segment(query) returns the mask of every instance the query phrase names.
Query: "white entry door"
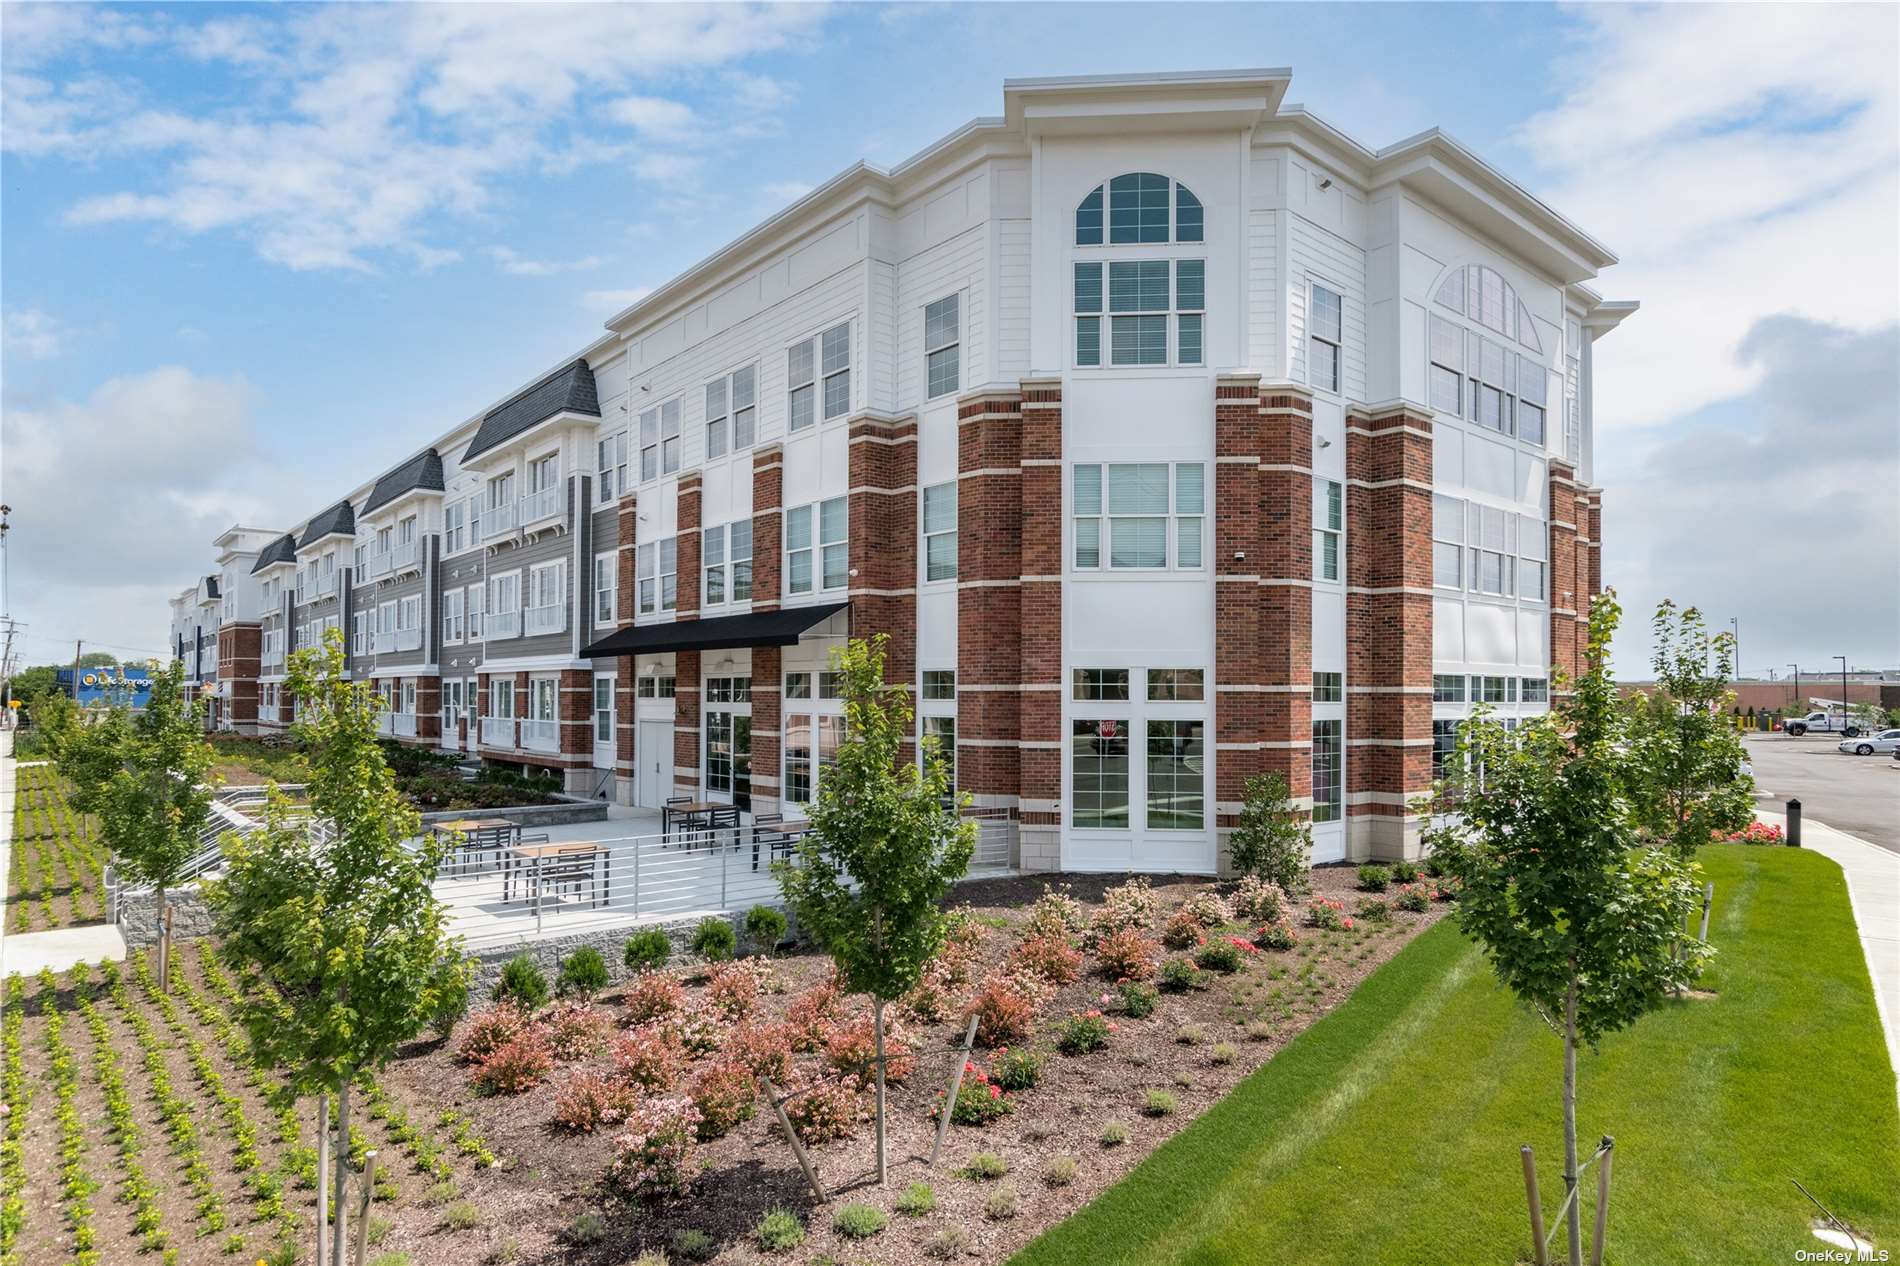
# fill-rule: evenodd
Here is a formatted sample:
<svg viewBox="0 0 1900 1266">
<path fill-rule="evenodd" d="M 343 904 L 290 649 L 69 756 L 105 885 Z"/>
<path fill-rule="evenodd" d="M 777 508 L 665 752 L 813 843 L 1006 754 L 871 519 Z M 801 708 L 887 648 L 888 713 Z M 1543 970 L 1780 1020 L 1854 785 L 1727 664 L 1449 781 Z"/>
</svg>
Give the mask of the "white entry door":
<svg viewBox="0 0 1900 1266">
<path fill-rule="evenodd" d="M 659 809 L 670 793 L 673 781 L 670 770 L 673 763 L 673 727 L 669 721 L 641 720 L 638 725 L 636 751 L 639 805 Z"/>
</svg>

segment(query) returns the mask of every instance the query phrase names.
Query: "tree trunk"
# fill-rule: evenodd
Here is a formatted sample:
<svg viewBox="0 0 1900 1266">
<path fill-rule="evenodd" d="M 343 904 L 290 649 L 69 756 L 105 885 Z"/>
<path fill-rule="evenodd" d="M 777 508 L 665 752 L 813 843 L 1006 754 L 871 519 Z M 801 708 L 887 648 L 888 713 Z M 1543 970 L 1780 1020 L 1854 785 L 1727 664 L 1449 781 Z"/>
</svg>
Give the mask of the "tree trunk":
<svg viewBox="0 0 1900 1266">
<path fill-rule="evenodd" d="M 1573 969 L 1566 993 L 1565 1008 L 1563 1115 L 1565 1159 L 1564 1179 L 1566 1196 L 1570 1199 L 1566 1219 L 1569 1266 L 1582 1266 L 1581 1220 L 1578 1187 L 1578 1156 L 1576 1106 L 1577 979 Z"/>
<path fill-rule="evenodd" d="M 316 1133 L 318 1152 L 316 1192 L 317 1198 L 316 1266 L 326 1266 L 327 1257 L 325 1239 L 328 1233 L 330 1133 L 329 1097 L 326 1093 L 319 1096 L 316 1121 Z"/>
<path fill-rule="evenodd" d="M 884 1018 L 886 1003 L 882 997 L 876 999 L 874 1011 L 874 1026 L 876 1065 L 876 1176 L 879 1185 L 885 1184 L 887 1170 L 885 1112 L 885 1037 Z"/>
<path fill-rule="evenodd" d="M 171 992 L 169 977 L 169 968 L 171 945 L 171 930 L 167 907 L 165 887 L 162 883 L 156 886 L 156 911 L 160 933 L 158 960 L 159 985 L 162 993 L 167 994 Z"/>
<path fill-rule="evenodd" d="M 346 1078 L 339 1081 L 336 1093 L 337 1108 L 336 1141 L 333 1150 L 334 1169 L 332 1241 L 330 1266 L 342 1266 L 346 1262 L 347 1184 L 349 1164 L 349 1082 Z"/>
</svg>

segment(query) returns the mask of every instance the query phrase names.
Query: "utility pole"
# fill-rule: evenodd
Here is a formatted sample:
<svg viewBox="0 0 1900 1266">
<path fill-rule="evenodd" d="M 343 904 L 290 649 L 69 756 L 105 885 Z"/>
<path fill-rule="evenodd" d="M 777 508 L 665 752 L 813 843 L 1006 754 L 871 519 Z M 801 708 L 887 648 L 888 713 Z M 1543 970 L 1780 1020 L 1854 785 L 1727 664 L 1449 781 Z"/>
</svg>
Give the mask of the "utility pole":
<svg viewBox="0 0 1900 1266">
<path fill-rule="evenodd" d="M 1733 638 L 1734 675 L 1736 680 L 1741 680 L 1744 676 L 1741 666 L 1742 662 L 1739 635 L 1739 617 L 1730 617 L 1729 622 L 1732 628 Z"/>
<path fill-rule="evenodd" d="M 80 686 L 79 669 L 81 654 L 81 640 L 76 639 L 71 682 L 72 686 L 72 697 L 76 708 L 78 704 L 78 691 Z"/>
<path fill-rule="evenodd" d="M 1793 671 L 1794 697 L 1794 706 L 1797 711 L 1800 706 L 1800 672 L 1798 664 L 1791 663 L 1790 666 Z"/>
<path fill-rule="evenodd" d="M 1848 660 L 1844 654 L 1833 657 L 1840 661 L 1841 671 L 1842 699 L 1841 703 L 1842 713 L 1842 734 L 1846 733 L 1849 722 L 1848 681 Z"/>
</svg>

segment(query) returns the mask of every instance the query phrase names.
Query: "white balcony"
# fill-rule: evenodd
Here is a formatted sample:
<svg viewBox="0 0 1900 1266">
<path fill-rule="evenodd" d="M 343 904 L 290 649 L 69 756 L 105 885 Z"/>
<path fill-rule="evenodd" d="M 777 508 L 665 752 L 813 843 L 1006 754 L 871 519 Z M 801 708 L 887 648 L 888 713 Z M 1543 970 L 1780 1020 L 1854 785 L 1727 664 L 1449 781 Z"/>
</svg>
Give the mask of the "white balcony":
<svg viewBox="0 0 1900 1266">
<path fill-rule="evenodd" d="M 562 633 L 566 627 L 566 610 L 563 604 L 553 604 L 527 608 L 525 615 L 525 633 L 530 636 L 544 634 Z"/>
<path fill-rule="evenodd" d="M 412 651 L 419 650 L 421 646 L 421 628 L 400 628 L 394 633 L 396 651 Z"/>
<path fill-rule="evenodd" d="M 521 499 L 519 507 L 519 525 L 525 527 L 557 516 L 562 512 L 561 497 L 562 487 L 557 484 L 538 490 Z"/>
<path fill-rule="evenodd" d="M 514 719 L 483 716 L 480 723 L 480 735 L 482 744 L 489 747 L 510 748 L 514 746 Z"/>
<path fill-rule="evenodd" d="M 485 507 L 481 521 L 481 536 L 484 541 L 511 534 L 517 525 L 516 507 L 513 503 Z"/>
<path fill-rule="evenodd" d="M 392 713 L 388 716 L 391 722 L 391 732 L 398 737 L 415 737 L 417 732 L 417 718 L 414 714 Z"/>
<path fill-rule="evenodd" d="M 523 719 L 520 723 L 521 736 L 520 743 L 521 747 L 528 750 L 553 753 L 559 750 L 558 721 Z"/>
<path fill-rule="evenodd" d="M 419 540 L 410 541 L 395 545 L 385 556 L 390 570 L 399 572 L 416 565 L 419 557 Z"/>
<path fill-rule="evenodd" d="M 490 613 L 485 617 L 484 640 L 488 641 L 520 637 L 521 632 L 521 614 L 517 611 Z"/>
<path fill-rule="evenodd" d="M 372 652 L 376 654 L 383 654 L 392 653 L 396 648 L 397 632 L 393 631 L 378 632 L 373 635 L 372 644 Z"/>
<path fill-rule="evenodd" d="M 391 567 L 389 554 L 368 554 L 360 574 L 363 580 L 373 580 L 388 573 Z"/>
</svg>

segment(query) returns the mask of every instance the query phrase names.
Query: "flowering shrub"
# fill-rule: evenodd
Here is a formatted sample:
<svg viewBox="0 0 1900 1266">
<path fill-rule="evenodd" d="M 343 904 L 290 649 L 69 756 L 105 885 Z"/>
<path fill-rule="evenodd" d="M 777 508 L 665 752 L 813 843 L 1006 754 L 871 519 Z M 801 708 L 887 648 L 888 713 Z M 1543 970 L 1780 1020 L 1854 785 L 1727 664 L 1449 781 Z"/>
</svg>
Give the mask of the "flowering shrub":
<svg viewBox="0 0 1900 1266">
<path fill-rule="evenodd" d="M 753 1012 L 761 995 L 770 988 L 771 970 L 762 960 L 739 960 L 722 964 L 712 971 L 707 988 L 707 999 L 726 1019 L 742 1019 Z"/>
<path fill-rule="evenodd" d="M 1135 1019 L 1145 1018 L 1153 1013 L 1156 1008 L 1158 995 L 1155 986 L 1142 982 L 1124 980 L 1118 982 L 1112 998 L 1123 1014 Z M 1105 1000 L 1112 995 L 1104 995 Z"/>
<path fill-rule="evenodd" d="M 1161 946 L 1140 928 L 1131 926 L 1108 934 L 1096 942 L 1096 956 L 1098 965 L 1103 975 L 1113 979 L 1143 980 L 1152 977 Z"/>
<path fill-rule="evenodd" d="M 1204 939 L 1203 926 L 1191 911 L 1183 909 L 1176 912 L 1165 925 L 1161 937 L 1161 943 L 1169 949 L 1184 950 L 1198 946 Z"/>
<path fill-rule="evenodd" d="M 1428 909 L 1431 900 L 1426 888 L 1416 883 L 1408 883 L 1400 886 L 1394 897 L 1393 904 L 1397 909 L 1413 913 L 1421 913 Z"/>
<path fill-rule="evenodd" d="M 669 1019 L 668 1023 L 689 1058 L 711 1054 L 720 1048 L 728 1031 L 723 1016 L 715 1007 L 697 1000 Z"/>
<path fill-rule="evenodd" d="M 634 1087 L 592 1071 L 580 1070 L 571 1074 L 556 1094 L 552 1121 L 558 1128 L 578 1133 L 590 1133 L 600 1127 L 620 1123 L 639 1097 Z"/>
<path fill-rule="evenodd" d="M 1159 985 L 1162 990 L 1173 993 L 1181 993 L 1201 986 L 1199 969 L 1193 962 L 1182 958 L 1170 958 L 1162 964 L 1159 975 Z"/>
<path fill-rule="evenodd" d="M 939 1022 L 954 1012 L 960 1004 L 960 985 L 951 983 L 948 972 L 940 960 L 933 960 L 924 970 L 917 984 L 899 1002 L 904 1013 L 920 1023 L 927 1024 Z"/>
<path fill-rule="evenodd" d="M 932 961 L 941 965 L 945 980 L 956 986 L 967 984 L 973 972 L 980 962 L 988 930 L 965 905 L 950 912 L 947 921 L 946 940 Z"/>
<path fill-rule="evenodd" d="M 477 1066 L 472 1079 L 475 1085 L 491 1093 L 504 1094 L 521 1093 L 539 1084 L 554 1067 L 555 1058 L 545 1030 L 537 1025 L 531 1025 L 506 1044 L 489 1055 Z"/>
<path fill-rule="evenodd" d="M 478 1010 L 469 1017 L 467 1029 L 457 1050 L 458 1057 L 465 1063 L 480 1064 L 496 1051 L 507 1045 L 534 1023 L 527 1011 L 513 1001 L 501 1001 Z"/>
<path fill-rule="evenodd" d="M 754 1020 L 735 1027 L 728 1036 L 724 1048 L 724 1056 L 743 1067 L 755 1077 L 769 1078 L 779 1085 L 787 1084 L 790 1078 L 793 1032 L 789 1024 L 771 1024 Z"/>
<path fill-rule="evenodd" d="M 1044 894 L 1032 906 L 1026 925 L 1026 934 L 1030 936 L 1059 936 L 1065 939 L 1081 934 L 1086 930 L 1089 920 L 1083 905 L 1071 895 L 1066 885 L 1059 888 L 1045 888 Z"/>
<path fill-rule="evenodd" d="M 965 1062 L 964 1077 L 951 1110 L 951 1120 L 954 1124 L 970 1126 L 985 1126 L 1014 1111 L 1014 1104 L 998 1085 L 990 1081 L 984 1071 L 973 1062 Z M 944 1092 L 938 1091 L 930 1116 L 933 1121 L 940 1120 L 943 1108 Z"/>
<path fill-rule="evenodd" d="M 1104 1017 L 1101 1011 L 1092 1009 L 1087 1011 L 1072 1014 L 1058 1023 L 1056 1030 L 1056 1047 L 1066 1055 L 1081 1055 L 1107 1047 L 1109 1036 L 1118 1026 Z"/>
<path fill-rule="evenodd" d="M 1006 1092 L 1020 1091 L 1035 1087 L 1048 1060 L 1044 1053 L 1031 1047 L 998 1048 L 992 1063 L 991 1070 L 995 1084 Z"/>
<path fill-rule="evenodd" d="M 626 1083 L 650 1091 L 665 1091 L 676 1085 L 683 1070 L 685 1057 L 676 1035 L 670 1028 L 659 1025 L 647 1025 L 624 1036 L 615 1043 L 613 1051 L 616 1077 Z"/>
<path fill-rule="evenodd" d="M 1255 931 L 1254 944 L 1262 949 L 1279 950 L 1291 950 L 1296 946 L 1298 939 L 1297 931 L 1290 922 L 1283 920 L 1262 925 Z"/>
<path fill-rule="evenodd" d="M 698 1112 L 689 1100 L 679 1097 L 642 1099 L 629 1111 L 626 1128 L 614 1141 L 614 1155 L 608 1171 L 609 1182 L 630 1195 L 649 1198 L 683 1191 L 690 1181 L 691 1168 L 689 1163 L 698 1125 Z"/>
<path fill-rule="evenodd" d="M 1309 926 L 1326 930 L 1341 930 L 1350 926 L 1350 920 L 1345 917 L 1343 902 L 1321 897 L 1313 897 L 1306 907 L 1306 921 Z"/>
<path fill-rule="evenodd" d="M 787 1009 L 786 1024 L 790 1028 L 793 1048 L 800 1051 L 812 1051 L 822 1043 L 826 1032 L 842 1015 L 841 995 L 833 981 L 820 981 L 791 1000 Z"/>
<path fill-rule="evenodd" d="M 1103 939 L 1129 929 L 1144 931 L 1153 925 L 1158 912 L 1158 901 L 1146 878 L 1137 878 L 1104 893 L 1102 908 L 1092 917 L 1084 942 L 1091 948 L 1097 947 Z"/>
<path fill-rule="evenodd" d="M 1456 876 L 1447 875 L 1437 878 L 1431 894 L 1432 900 L 1439 902 L 1456 901 L 1462 892 L 1463 882 Z"/>
<path fill-rule="evenodd" d="M 1188 916 L 1199 926 L 1205 929 L 1213 929 L 1229 921 L 1233 916 L 1228 904 L 1218 893 L 1210 889 L 1204 889 L 1190 896 L 1177 913 Z"/>
<path fill-rule="evenodd" d="M 657 971 L 642 971 L 625 990 L 626 1022 L 632 1025 L 645 1024 L 670 1015 L 682 1009 L 685 1002 L 684 991 L 678 980 L 669 974 Z"/>
<path fill-rule="evenodd" d="M 716 1139 L 752 1116 L 756 1107 L 757 1083 L 749 1071 L 730 1058 L 722 1058 L 704 1066 L 690 1084 L 690 1098 L 699 1116 L 696 1133 L 701 1140 Z"/>
<path fill-rule="evenodd" d="M 1392 908 L 1384 898 L 1368 897 L 1360 900 L 1356 908 L 1356 917 L 1369 922 L 1382 923 L 1389 922 L 1392 916 Z"/>
<path fill-rule="evenodd" d="M 977 1041 L 991 1048 L 1027 1041 L 1036 1015 L 1038 1001 L 1019 978 L 999 972 L 987 978 L 970 1001 L 964 1015 L 974 1015 L 978 1018 Z"/>
<path fill-rule="evenodd" d="M 865 1113 L 865 1094 L 861 1083 L 854 1079 L 839 1080 L 817 1080 L 783 1104 L 784 1110 L 800 1140 L 809 1146 L 852 1136 Z"/>
<path fill-rule="evenodd" d="M 866 1014 L 854 1020 L 833 1026 L 826 1036 L 824 1056 L 827 1066 L 841 1077 L 860 1077 L 868 1082 L 875 1077 L 875 1033 L 873 1016 Z M 887 1016 L 885 1036 L 886 1081 L 901 1082 L 915 1070 L 916 1060 L 910 1046 L 892 1017 Z"/>
<path fill-rule="evenodd" d="M 1289 908 L 1286 893 L 1276 883 L 1250 875 L 1241 880 L 1231 900 L 1236 917 L 1260 923 L 1278 923 L 1287 918 Z"/>
<path fill-rule="evenodd" d="M 559 1000 L 541 1016 L 554 1056 L 564 1062 L 579 1060 L 595 1055 L 606 1046 L 611 1025 L 606 1013 L 592 1003 L 575 998 Z"/>
<path fill-rule="evenodd" d="M 1755 845 L 1781 846 L 1786 843 L 1783 827 L 1779 825 L 1769 825 L 1758 821 L 1749 823 L 1747 827 L 1740 831 L 1726 833 L 1716 832 L 1712 833 L 1711 842 L 1734 842 Z"/>
<path fill-rule="evenodd" d="M 1038 976 L 1054 985 L 1067 985 L 1080 977 L 1083 960 L 1082 955 L 1069 944 L 1066 934 L 1040 934 L 1027 937 L 1014 948 L 1009 960 L 1012 967 Z"/>
<path fill-rule="evenodd" d="M 1239 946 L 1245 944 L 1247 954 L 1258 953 L 1257 949 L 1249 942 L 1241 941 L 1237 938 L 1216 938 L 1200 948 L 1194 959 L 1196 965 L 1202 969 L 1228 974 L 1239 970 L 1242 964 L 1243 953 Z"/>
</svg>

